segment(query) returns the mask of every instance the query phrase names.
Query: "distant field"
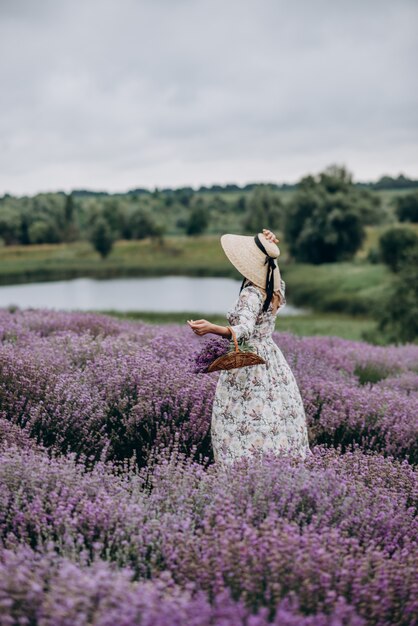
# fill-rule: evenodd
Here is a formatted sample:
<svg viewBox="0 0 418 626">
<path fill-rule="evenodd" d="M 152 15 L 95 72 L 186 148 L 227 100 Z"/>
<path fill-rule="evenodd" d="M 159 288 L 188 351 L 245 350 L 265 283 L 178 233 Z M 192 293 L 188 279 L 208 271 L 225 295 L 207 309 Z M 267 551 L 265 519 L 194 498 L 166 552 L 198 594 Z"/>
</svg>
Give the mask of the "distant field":
<svg viewBox="0 0 418 626">
<path fill-rule="evenodd" d="M 378 307 L 385 292 L 390 287 L 391 275 L 387 268 L 381 264 L 371 264 L 363 262 L 327 264 L 316 266 L 305 264 L 293 264 L 285 267 L 282 272 L 283 276 L 287 283 L 289 299 L 297 306 L 309 306 L 317 311 L 331 311 L 362 315 L 369 315 Z"/>
<path fill-rule="evenodd" d="M 363 332 L 368 332 L 374 328 L 374 322 L 370 319 L 340 314 L 323 313 L 284 317 L 280 316 L 276 319 L 276 331 L 289 332 L 301 336 L 321 335 L 326 336 L 336 336 L 352 340 L 363 340 Z M 135 312 L 122 313 L 114 311 L 100 312 L 122 319 L 132 319 L 154 324 L 170 324 L 185 325 L 187 319 L 207 319 L 216 324 L 227 325 L 227 319 L 221 316 L 204 313 L 189 312 L 169 313 Z"/>
<path fill-rule="evenodd" d="M 207 236 L 192 238 L 179 236 L 166 238 L 165 244 L 159 247 L 149 241 L 120 241 L 116 243 L 112 252 L 107 259 L 101 259 L 88 242 L 78 242 L 70 244 L 49 244 L 26 246 L 12 246 L 0 248 L 0 284 L 11 284 L 35 281 L 68 279 L 82 276 L 104 278 L 127 276 L 198 275 L 233 276 L 235 271 L 225 256 L 219 244 L 219 237 Z"/>
</svg>

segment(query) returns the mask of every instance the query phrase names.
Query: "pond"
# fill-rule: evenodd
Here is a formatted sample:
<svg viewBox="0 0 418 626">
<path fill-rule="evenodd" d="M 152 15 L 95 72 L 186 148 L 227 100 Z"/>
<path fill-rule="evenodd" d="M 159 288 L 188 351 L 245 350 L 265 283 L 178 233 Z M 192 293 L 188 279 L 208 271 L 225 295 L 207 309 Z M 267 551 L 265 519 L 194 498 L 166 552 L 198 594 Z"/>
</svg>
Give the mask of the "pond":
<svg viewBox="0 0 418 626">
<path fill-rule="evenodd" d="M 70 280 L 7 286 L 0 286 L 0 307 L 17 306 L 21 308 L 45 308 L 65 310 L 99 310 L 173 312 L 184 312 L 217 313 L 224 315 L 234 303 L 238 295 L 241 282 L 233 279 L 217 277 L 211 278 L 205 277 L 166 276 L 166 277 L 109 279 L 100 280 L 85 278 Z M 288 304 L 279 311 L 279 315 L 297 315 L 307 312 Z"/>
</svg>

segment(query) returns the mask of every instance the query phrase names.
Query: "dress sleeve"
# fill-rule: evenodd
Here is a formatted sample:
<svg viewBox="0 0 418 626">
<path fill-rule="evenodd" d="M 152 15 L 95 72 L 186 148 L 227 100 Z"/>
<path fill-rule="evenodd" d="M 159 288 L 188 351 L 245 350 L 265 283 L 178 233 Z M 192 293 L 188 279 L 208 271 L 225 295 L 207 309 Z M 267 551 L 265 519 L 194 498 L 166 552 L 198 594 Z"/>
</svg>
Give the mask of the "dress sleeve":
<svg viewBox="0 0 418 626">
<path fill-rule="evenodd" d="M 234 325 L 230 324 L 234 331 L 235 331 L 237 340 L 248 340 L 253 333 L 257 317 L 262 307 L 263 301 L 263 297 L 260 291 L 255 286 L 247 286 L 242 289 L 235 306 L 232 319 L 238 319 L 238 323 Z"/>
</svg>

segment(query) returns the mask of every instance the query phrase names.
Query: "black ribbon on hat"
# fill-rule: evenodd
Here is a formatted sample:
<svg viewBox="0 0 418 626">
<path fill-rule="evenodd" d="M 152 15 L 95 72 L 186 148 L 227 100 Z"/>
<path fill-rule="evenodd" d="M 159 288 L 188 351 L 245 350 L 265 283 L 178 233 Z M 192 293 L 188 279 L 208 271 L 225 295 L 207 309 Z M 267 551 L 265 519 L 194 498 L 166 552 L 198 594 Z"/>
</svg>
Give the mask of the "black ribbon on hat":
<svg viewBox="0 0 418 626">
<path fill-rule="evenodd" d="M 260 240 L 257 233 L 254 238 L 254 240 L 259 249 L 265 254 L 266 258 L 264 264 L 268 264 L 266 274 L 266 278 L 265 289 L 267 296 L 263 305 L 263 311 L 266 311 L 271 301 L 273 296 L 274 286 L 274 271 L 277 266 L 274 258 L 269 256 L 264 246 Z M 240 293 L 247 279 L 244 275 L 240 290 Z"/>
</svg>

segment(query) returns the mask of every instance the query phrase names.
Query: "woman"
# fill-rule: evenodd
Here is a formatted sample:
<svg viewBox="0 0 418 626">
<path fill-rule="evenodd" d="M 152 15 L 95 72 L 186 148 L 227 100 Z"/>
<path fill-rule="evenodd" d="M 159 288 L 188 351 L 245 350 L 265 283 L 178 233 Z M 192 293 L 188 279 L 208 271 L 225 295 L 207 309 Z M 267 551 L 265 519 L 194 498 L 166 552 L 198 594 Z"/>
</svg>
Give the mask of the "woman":
<svg viewBox="0 0 418 626">
<path fill-rule="evenodd" d="M 281 252 L 276 244 L 279 241 L 273 232 L 263 228 L 263 232 L 254 237 L 228 234 L 221 237 L 221 244 L 227 257 L 240 273 L 244 276 L 239 296 L 233 308 L 228 311 L 227 318 L 236 334 L 237 340 L 243 339 L 249 342 L 266 363 L 228 370 L 222 370 L 217 383 L 211 419 L 211 435 L 215 462 L 232 462 L 242 456 L 260 452 L 278 453 L 285 451 L 303 459 L 310 453 L 306 417 L 303 403 L 296 380 L 284 356 L 272 337 L 278 309 L 285 304 L 285 284 L 275 261 Z M 231 334 L 227 327 L 213 324 L 206 320 L 188 320 L 188 324 L 198 336 L 210 333 L 230 338 Z"/>
</svg>

